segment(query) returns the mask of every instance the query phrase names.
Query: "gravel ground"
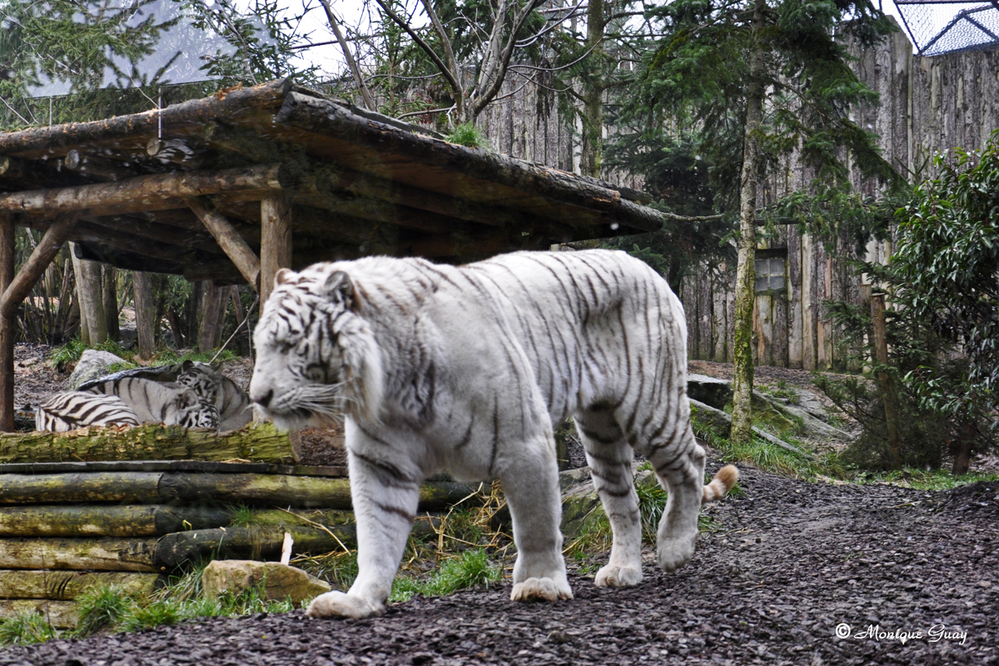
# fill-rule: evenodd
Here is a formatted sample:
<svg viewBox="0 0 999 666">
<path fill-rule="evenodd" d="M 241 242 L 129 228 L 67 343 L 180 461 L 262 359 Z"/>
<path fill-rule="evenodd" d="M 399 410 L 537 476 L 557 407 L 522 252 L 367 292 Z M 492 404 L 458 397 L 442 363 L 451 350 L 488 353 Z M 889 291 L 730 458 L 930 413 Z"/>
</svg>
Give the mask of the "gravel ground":
<svg viewBox="0 0 999 666">
<path fill-rule="evenodd" d="M 693 562 L 669 575 L 654 567 L 648 551 L 645 582 L 629 590 L 596 589 L 590 576 L 572 575 L 575 600 L 553 604 L 514 604 L 508 600 L 510 581 L 489 589 L 468 591 L 444 598 L 419 598 L 392 605 L 384 617 L 366 620 L 311 620 L 303 612 L 199 621 L 149 631 L 10 648 L 0 653 L 0 665 L 151 666 L 198 663 L 206 666 L 332 664 L 814 664 L 999 664 L 999 605 L 995 590 L 999 558 L 995 528 L 999 515 L 999 483 L 979 484 L 937 493 L 880 485 L 861 486 L 807 483 L 748 468 L 743 470 L 743 493 L 706 509 L 719 529 L 703 535 Z"/>
<path fill-rule="evenodd" d="M 485 589 L 466 591 L 444 598 L 420 598 L 392 605 L 384 617 L 366 620 L 312 620 L 302 612 L 186 622 L 175 627 L 0 650 L 0 666 L 167 666 L 196 663 L 205 666 L 364 664 L 811 664 L 999 664 L 999 604 L 995 574 L 999 567 L 999 483 L 979 483 L 944 492 L 926 492 L 885 485 L 812 484 L 742 467 L 742 492 L 704 509 L 718 529 L 703 533 L 693 561 L 670 575 L 655 568 L 653 552 L 646 552 L 645 582 L 627 590 L 596 589 L 589 574 L 570 564 L 575 600 L 553 604 L 515 604 L 509 601 L 510 581 Z M 36 361 L 35 353 L 18 356 L 19 406 L 23 390 L 41 392 L 59 377 Z M 788 383 L 807 384 L 806 377 L 787 374 Z M 37 375 L 37 384 L 21 376 L 29 371 Z"/>
</svg>

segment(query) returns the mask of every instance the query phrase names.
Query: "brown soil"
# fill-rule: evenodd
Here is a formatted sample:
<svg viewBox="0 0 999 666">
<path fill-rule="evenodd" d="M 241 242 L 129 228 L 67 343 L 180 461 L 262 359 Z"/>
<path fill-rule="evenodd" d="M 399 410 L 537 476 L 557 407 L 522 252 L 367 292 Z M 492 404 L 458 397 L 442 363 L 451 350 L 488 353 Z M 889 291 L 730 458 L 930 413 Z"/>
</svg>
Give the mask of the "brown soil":
<svg viewBox="0 0 999 666">
<path fill-rule="evenodd" d="M 942 493 L 891 486 L 807 483 L 743 466 L 742 492 L 704 509 L 716 529 L 702 533 L 695 559 L 677 572 L 665 573 L 656 568 L 652 551 L 646 553 L 645 582 L 623 591 L 595 588 L 591 561 L 569 562 L 575 600 L 553 604 L 517 604 L 509 601 L 510 579 L 487 589 L 468 590 L 445 598 L 418 598 L 391 606 L 384 617 L 365 620 L 311 620 L 303 612 L 193 621 L 143 632 L 8 648 L 0 652 L 0 666 L 121 666 L 193 664 L 216 666 L 363 664 L 934 664 L 999 664 L 999 603 L 994 572 L 999 570 L 999 483 L 978 483 Z"/>
</svg>

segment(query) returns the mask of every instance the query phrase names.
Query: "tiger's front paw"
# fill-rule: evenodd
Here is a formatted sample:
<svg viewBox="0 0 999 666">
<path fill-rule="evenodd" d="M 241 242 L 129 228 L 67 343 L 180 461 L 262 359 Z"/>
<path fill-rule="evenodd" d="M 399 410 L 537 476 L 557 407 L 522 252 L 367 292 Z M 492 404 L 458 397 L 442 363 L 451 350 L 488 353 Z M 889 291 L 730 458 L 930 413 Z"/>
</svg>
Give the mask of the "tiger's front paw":
<svg viewBox="0 0 999 666">
<path fill-rule="evenodd" d="M 691 559 L 694 553 L 697 534 L 695 533 L 689 536 L 683 536 L 665 540 L 660 540 L 658 545 L 657 558 L 662 569 L 668 572 L 674 571 Z"/>
<path fill-rule="evenodd" d="M 558 582 L 550 578 L 538 578 L 532 577 L 520 583 L 514 584 L 510 600 L 517 601 L 548 601 L 569 600 L 573 598 L 571 589 L 566 581 Z"/>
<path fill-rule="evenodd" d="M 642 581 L 643 577 L 641 568 L 606 565 L 597 572 L 595 579 L 595 585 L 599 587 L 629 587 L 637 585 Z"/>
<path fill-rule="evenodd" d="M 367 600 L 338 591 L 332 591 L 321 595 L 312 600 L 306 612 L 310 617 L 317 618 L 343 617 L 362 618 L 382 615 L 385 611 L 385 605 L 373 603 Z"/>
</svg>

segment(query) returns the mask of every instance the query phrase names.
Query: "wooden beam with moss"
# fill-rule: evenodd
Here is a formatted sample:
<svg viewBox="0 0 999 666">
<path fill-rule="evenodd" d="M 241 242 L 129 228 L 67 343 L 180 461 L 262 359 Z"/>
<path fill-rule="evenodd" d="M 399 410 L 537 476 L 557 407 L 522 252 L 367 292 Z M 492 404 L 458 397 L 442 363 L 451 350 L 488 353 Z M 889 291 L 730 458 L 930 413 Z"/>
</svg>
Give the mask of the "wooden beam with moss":
<svg viewBox="0 0 999 666">
<path fill-rule="evenodd" d="M 148 594 L 161 582 L 161 575 L 154 573 L 124 572 L 95 572 L 27 570 L 0 570 L 0 599 L 29 599 L 72 600 L 90 588 L 105 585 L 115 585 L 130 594 Z"/>
<path fill-rule="evenodd" d="M 348 479 L 277 474 L 234 473 L 133 472 L 102 473 L 32 474 L 0 474 L 0 505 L 15 506 L 76 503 L 167 504 L 207 502 L 349 510 L 352 506 Z M 420 489 L 420 511 L 436 511 L 460 502 L 475 494 L 479 485 L 446 481 L 425 482 Z M 156 521 L 156 516 L 142 516 L 141 521 Z M 165 514 L 158 520 L 168 523 L 173 520 Z M 130 520 L 140 520 L 136 514 Z"/>
<path fill-rule="evenodd" d="M 270 424 L 260 423 L 229 433 L 219 434 L 214 431 L 156 424 L 145 424 L 134 427 L 120 426 L 83 428 L 65 433 L 42 432 L 7 434 L 0 436 L 0 463 L 124 460 L 191 460 L 222 461 L 235 459 L 286 464 L 293 462 L 294 457 L 289 434 L 279 432 Z"/>
</svg>

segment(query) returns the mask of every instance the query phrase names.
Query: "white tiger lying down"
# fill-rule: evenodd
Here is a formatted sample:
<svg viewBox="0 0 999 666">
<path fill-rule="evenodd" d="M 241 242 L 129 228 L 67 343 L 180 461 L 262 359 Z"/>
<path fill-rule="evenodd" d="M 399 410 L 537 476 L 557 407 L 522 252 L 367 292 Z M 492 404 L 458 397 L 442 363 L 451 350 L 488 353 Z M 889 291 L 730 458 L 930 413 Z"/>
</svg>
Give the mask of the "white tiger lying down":
<svg viewBox="0 0 999 666">
<path fill-rule="evenodd" d="M 307 611 L 312 617 L 365 617 L 383 613 L 417 509 L 419 482 L 443 468 L 461 480 L 500 479 L 510 509 L 518 555 L 513 574 L 512 600 L 571 599 L 562 552 L 561 509 L 553 425 L 573 415 L 594 481 L 613 529 L 610 561 L 596 575 L 597 586 L 629 587 L 641 582 L 641 526 L 631 467 L 634 450 L 649 459 L 670 496 L 658 530 L 658 562 L 667 572 L 692 558 L 701 503 L 723 497 L 739 477 L 735 467 L 725 466 L 708 486 L 703 485 L 705 453 L 692 434 L 686 387 L 686 331 L 682 306 L 663 279 L 642 262 L 621 252 L 595 250 L 569 253 L 515 253 L 460 267 L 433 264 L 424 260 L 377 257 L 311 266 L 300 273 L 280 270 L 255 332 L 257 356 L 249 397 L 280 427 L 295 427 L 345 413 L 349 473 L 357 528 L 359 573 L 348 593 L 330 592 L 315 598 Z"/>
<path fill-rule="evenodd" d="M 219 423 L 218 409 L 213 404 L 203 401 L 194 389 L 175 383 L 166 383 L 133 377 L 125 377 L 87 383 L 85 390 L 59 392 L 50 396 L 37 407 L 36 414 L 36 430 L 62 432 L 86 426 L 135 425 L 142 423 L 161 423 L 189 428 L 217 428 Z"/>
</svg>

